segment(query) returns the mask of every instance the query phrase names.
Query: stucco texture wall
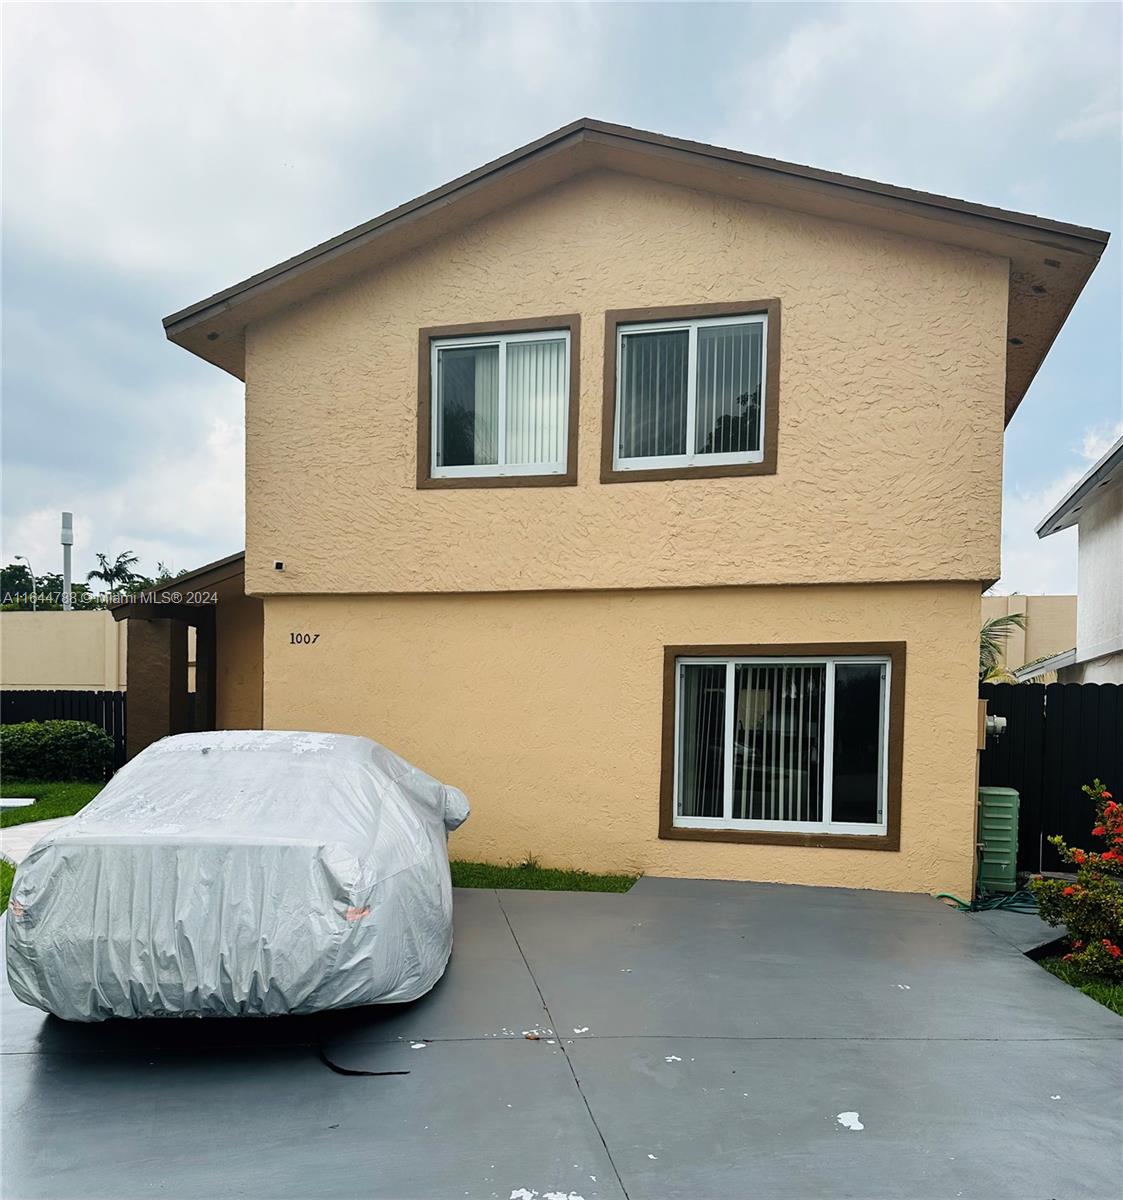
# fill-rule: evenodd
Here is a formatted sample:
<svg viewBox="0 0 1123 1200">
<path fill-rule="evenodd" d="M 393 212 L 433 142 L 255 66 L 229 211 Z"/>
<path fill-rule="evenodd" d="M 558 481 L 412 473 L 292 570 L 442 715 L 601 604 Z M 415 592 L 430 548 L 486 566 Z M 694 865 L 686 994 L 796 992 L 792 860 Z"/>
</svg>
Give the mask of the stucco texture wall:
<svg viewBox="0 0 1123 1200">
<path fill-rule="evenodd" d="M 258 729 L 262 727 L 263 683 L 263 609 L 261 600 L 244 594 L 242 576 L 237 576 L 232 582 L 218 587 L 218 600 L 215 612 L 217 645 L 216 664 L 216 727 L 220 729 Z"/>
<path fill-rule="evenodd" d="M 269 597 L 265 603 L 265 726 L 347 732 L 373 737 L 469 795 L 474 813 L 450 843 L 453 857 L 504 862 L 535 854 L 544 865 L 671 875 L 970 894 L 974 837 L 977 637 L 980 607 L 977 584 L 947 584 L 402 597 Z M 901 841 L 899 852 L 665 841 L 658 835 L 663 646 L 668 644 L 872 641 L 907 642 Z M 313 645 L 291 645 L 293 633 L 319 633 Z"/>
<path fill-rule="evenodd" d="M 1008 262 L 993 257 L 620 175 L 593 172 L 247 329 L 247 590 L 256 593 L 499 591 L 904 580 L 980 580 L 998 577 Z M 604 314 L 607 309 L 772 298 L 782 303 L 778 472 L 772 476 L 602 485 L 599 480 Z M 418 330 L 425 326 L 573 313 L 581 314 L 579 481 L 576 487 L 417 491 Z"/>
<path fill-rule="evenodd" d="M 0 615 L 0 686 L 13 689 L 117 690 L 126 688 L 127 623 L 115 621 L 109 611 L 101 610 L 62 612 L 10 612 Z"/>
<path fill-rule="evenodd" d="M 1088 662 L 1083 679 L 1090 682 L 1123 682 L 1123 484 L 1117 481 L 1087 503 L 1078 521 L 1078 562 L 1079 590 L 1077 644 L 1078 660 L 1109 658 L 1098 663 Z"/>
</svg>

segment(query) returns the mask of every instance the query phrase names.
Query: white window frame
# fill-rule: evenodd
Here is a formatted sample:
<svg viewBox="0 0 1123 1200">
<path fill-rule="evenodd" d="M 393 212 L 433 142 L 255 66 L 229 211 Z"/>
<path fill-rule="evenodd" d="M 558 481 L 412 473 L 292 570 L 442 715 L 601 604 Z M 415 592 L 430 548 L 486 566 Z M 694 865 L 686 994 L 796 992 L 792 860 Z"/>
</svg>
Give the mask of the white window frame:
<svg viewBox="0 0 1123 1200">
<path fill-rule="evenodd" d="M 823 834 L 878 837 L 887 835 L 889 778 L 889 730 L 892 663 L 889 655 L 818 655 L 786 657 L 760 656 L 746 657 L 682 656 L 675 660 L 675 705 L 673 825 L 680 828 Z M 823 820 L 819 822 L 747 819 L 732 817 L 733 792 L 735 709 L 734 697 L 736 667 L 743 665 L 768 667 L 819 665 L 826 667 L 823 727 Z M 838 664 L 875 664 L 884 667 L 881 689 L 879 821 L 875 823 L 840 822 L 832 820 L 835 683 L 835 669 Z M 680 815 L 680 793 L 684 667 L 692 665 L 720 665 L 726 666 L 723 753 L 723 815 L 719 817 L 689 817 Z"/>
<path fill-rule="evenodd" d="M 768 351 L 768 318 L 766 313 L 749 313 L 739 316 L 728 316 L 622 324 L 617 327 L 615 402 L 613 441 L 613 469 L 618 471 L 681 468 L 696 466 L 731 465 L 763 462 L 766 423 Z M 700 453 L 692 450 L 696 440 L 697 368 L 697 337 L 699 328 L 757 324 L 761 327 L 761 366 L 760 379 L 761 395 L 759 419 L 760 445 L 757 450 L 721 453 Z M 621 387 L 624 366 L 624 338 L 634 334 L 671 332 L 686 331 L 688 335 L 686 441 L 687 453 L 679 455 L 662 455 L 623 458 L 620 453 Z"/>
<path fill-rule="evenodd" d="M 503 333 L 433 339 L 430 348 L 430 474 L 432 478 L 464 478 L 553 475 L 567 473 L 571 390 L 571 337 L 568 328 L 517 333 Z M 469 348 L 481 346 L 498 346 L 498 398 L 497 463 L 448 466 L 438 466 L 438 408 L 442 401 L 439 382 L 438 359 L 440 350 Z M 514 342 L 564 341 L 564 420 L 559 442 L 562 458 L 558 461 L 546 464 L 506 464 L 506 401 L 507 385 L 506 356 L 507 346 Z"/>
</svg>

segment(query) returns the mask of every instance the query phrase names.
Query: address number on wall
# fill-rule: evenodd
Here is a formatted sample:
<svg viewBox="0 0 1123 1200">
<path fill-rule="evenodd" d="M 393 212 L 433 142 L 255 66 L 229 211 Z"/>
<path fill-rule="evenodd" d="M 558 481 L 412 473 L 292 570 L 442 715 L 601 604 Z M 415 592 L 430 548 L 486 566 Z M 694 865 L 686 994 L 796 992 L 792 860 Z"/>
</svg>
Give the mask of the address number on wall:
<svg viewBox="0 0 1123 1200">
<path fill-rule="evenodd" d="M 295 645 L 308 645 L 315 644 L 320 638 L 320 633 L 308 633 L 290 632 L 290 644 Z"/>
</svg>

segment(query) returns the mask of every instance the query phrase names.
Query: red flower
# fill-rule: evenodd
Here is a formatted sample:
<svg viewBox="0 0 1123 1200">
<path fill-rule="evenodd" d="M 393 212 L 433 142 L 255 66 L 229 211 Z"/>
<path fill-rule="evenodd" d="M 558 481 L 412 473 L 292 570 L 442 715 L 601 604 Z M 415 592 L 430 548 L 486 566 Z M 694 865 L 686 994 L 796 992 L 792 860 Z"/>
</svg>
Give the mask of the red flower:
<svg viewBox="0 0 1123 1200">
<path fill-rule="evenodd" d="M 1073 953 L 1068 953 L 1062 956 L 1062 961 L 1067 962 L 1072 961 L 1074 957 Z"/>
<path fill-rule="evenodd" d="M 1065 896 L 1070 896 L 1075 894 L 1077 890 L 1075 886 L 1070 885 L 1063 888 L 1062 894 Z"/>
<path fill-rule="evenodd" d="M 1091 832 L 1095 836 L 1104 836 L 1106 831 L 1104 826 L 1098 825 L 1093 828 Z"/>
<path fill-rule="evenodd" d="M 1123 955 L 1123 951 L 1108 938 L 1103 938 L 1102 943 L 1112 957 L 1116 959 Z"/>
<path fill-rule="evenodd" d="M 1122 857 L 1114 850 L 1108 850 L 1101 856 L 1105 861 L 1112 860 Z"/>
<path fill-rule="evenodd" d="M 1101 798 L 1109 800 L 1113 799 L 1112 798 L 1112 793 L 1104 789 L 1101 793 Z"/>
</svg>

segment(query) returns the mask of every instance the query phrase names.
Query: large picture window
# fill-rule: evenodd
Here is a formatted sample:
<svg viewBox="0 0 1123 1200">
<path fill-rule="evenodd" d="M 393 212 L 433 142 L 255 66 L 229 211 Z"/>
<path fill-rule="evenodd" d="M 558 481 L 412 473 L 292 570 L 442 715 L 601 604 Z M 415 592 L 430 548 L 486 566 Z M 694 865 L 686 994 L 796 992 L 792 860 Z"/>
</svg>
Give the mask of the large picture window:
<svg viewBox="0 0 1123 1200">
<path fill-rule="evenodd" d="M 424 469 L 419 475 L 420 486 L 494 486 L 501 483 L 573 482 L 575 475 L 575 386 L 573 363 L 577 318 L 559 318 L 558 328 L 523 328 L 528 322 L 515 322 L 511 328 L 481 331 L 479 326 L 423 331 L 421 434 L 426 444 L 418 448 L 424 456 Z"/>
<path fill-rule="evenodd" d="M 894 670 L 903 671 L 903 651 L 771 654 L 757 650 L 725 654 L 690 654 L 686 648 L 668 663 L 671 745 L 663 750 L 670 755 L 670 823 L 674 829 L 805 835 L 816 837 L 887 838 L 890 824 L 890 801 L 893 791 L 891 741 L 899 732 L 893 718 Z"/>
<path fill-rule="evenodd" d="M 775 402 L 777 371 L 769 359 L 777 353 L 778 336 L 770 336 L 770 323 L 779 323 L 778 305 L 774 301 L 757 311 L 724 311 L 708 316 L 711 306 L 650 320 L 626 320 L 635 314 L 610 314 L 611 359 L 614 364 L 611 410 L 605 414 L 611 421 L 611 443 L 602 474 L 607 482 L 633 478 L 667 478 L 675 475 L 761 473 L 774 468 L 766 461 L 770 408 Z"/>
</svg>

